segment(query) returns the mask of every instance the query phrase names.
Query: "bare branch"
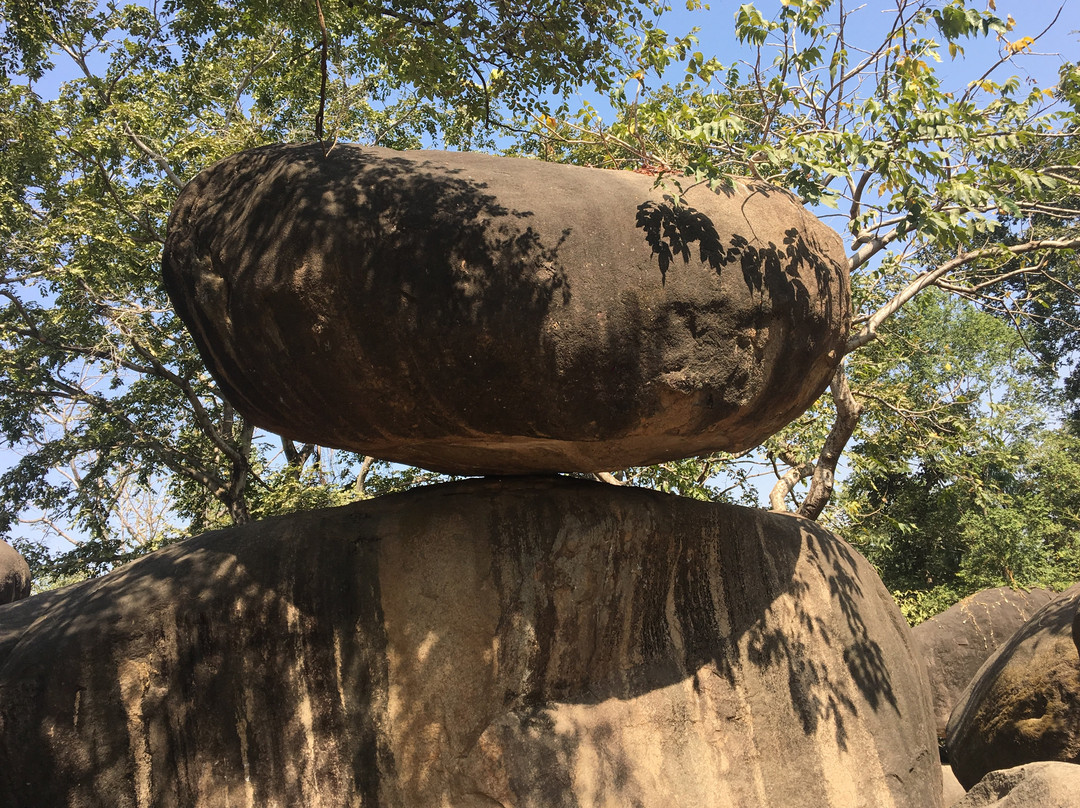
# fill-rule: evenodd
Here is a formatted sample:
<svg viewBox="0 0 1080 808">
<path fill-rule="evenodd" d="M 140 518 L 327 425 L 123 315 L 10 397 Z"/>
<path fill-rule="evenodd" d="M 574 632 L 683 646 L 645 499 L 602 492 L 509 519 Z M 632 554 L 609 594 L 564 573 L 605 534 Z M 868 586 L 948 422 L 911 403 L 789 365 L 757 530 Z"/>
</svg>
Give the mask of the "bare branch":
<svg viewBox="0 0 1080 808">
<path fill-rule="evenodd" d="M 802 462 L 792 467 L 780 477 L 769 493 L 770 510 L 783 513 L 789 512 L 786 503 L 786 499 L 798 482 L 812 474 L 814 470 L 814 463 Z"/>
<path fill-rule="evenodd" d="M 861 330 L 849 338 L 846 348 L 848 353 L 867 344 L 876 338 L 881 324 L 898 311 L 905 303 L 925 289 L 935 284 L 951 272 L 959 268 L 984 258 L 1010 253 L 1014 255 L 1020 255 L 1043 249 L 1063 250 L 1070 249 L 1080 249 L 1080 238 L 1075 239 L 1052 239 L 1034 240 L 1011 246 L 996 246 L 978 249 L 960 255 L 931 270 L 924 271 L 880 309 L 868 318 Z"/>
<path fill-rule="evenodd" d="M 592 475 L 599 481 L 619 486 L 626 485 L 626 482 L 618 479 L 608 472 L 597 472 Z"/>
<path fill-rule="evenodd" d="M 321 77 L 319 101 L 319 106 L 315 122 L 315 139 L 321 143 L 323 139 L 324 131 L 323 132 L 326 100 L 328 65 L 328 33 L 322 7 L 321 0 L 314 0 L 317 14 L 321 37 Z"/>
<path fill-rule="evenodd" d="M 358 497 L 364 497 L 366 493 L 365 487 L 367 478 L 377 459 L 371 456 L 364 456 L 356 479 L 354 489 Z"/>
<path fill-rule="evenodd" d="M 126 121 L 123 121 L 122 126 L 126 134 L 140 151 L 158 165 L 169 181 L 177 190 L 182 190 L 186 185 L 172 169 L 165 157 L 152 149 L 141 140 L 134 132 Z"/>
</svg>

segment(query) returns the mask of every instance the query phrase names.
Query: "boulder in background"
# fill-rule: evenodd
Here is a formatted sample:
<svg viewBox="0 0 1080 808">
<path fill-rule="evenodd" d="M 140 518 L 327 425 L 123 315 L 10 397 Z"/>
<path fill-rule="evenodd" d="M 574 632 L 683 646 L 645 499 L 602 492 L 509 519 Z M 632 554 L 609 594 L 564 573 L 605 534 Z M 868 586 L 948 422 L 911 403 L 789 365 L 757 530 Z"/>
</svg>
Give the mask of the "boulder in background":
<svg viewBox="0 0 1080 808">
<path fill-rule="evenodd" d="M 926 666 L 933 698 L 939 738 L 944 738 L 949 717 L 959 698 L 987 658 L 1025 624 L 1036 611 L 1058 595 L 1047 589 L 1016 590 L 1006 586 L 981 591 L 965 598 L 942 613 L 914 627 L 913 634 L 917 648 Z"/>
<path fill-rule="evenodd" d="M 32 581 L 29 567 L 25 559 L 8 543 L 0 540 L 0 605 L 16 601 L 27 597 L 31 594 Z"/>
<path fill-rule="evenodd" d="M 1050 601 L 988 659 L 961 696 L 948 723 L 946 739 L 950 764 L 962 785 L 969 789 L 989 772 L 1037 761 L 1056 761 L 1080 763 L 1080 655 L 1071 635 L 1080 601 L 1080 583 Z"/>
</svg>

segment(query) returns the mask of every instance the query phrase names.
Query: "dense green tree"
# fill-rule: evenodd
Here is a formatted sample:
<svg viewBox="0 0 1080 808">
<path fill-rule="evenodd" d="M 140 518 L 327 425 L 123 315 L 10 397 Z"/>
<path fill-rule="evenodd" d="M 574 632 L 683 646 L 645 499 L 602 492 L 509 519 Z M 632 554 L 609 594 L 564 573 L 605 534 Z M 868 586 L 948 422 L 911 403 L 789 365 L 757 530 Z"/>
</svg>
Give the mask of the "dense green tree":
<svg viewBox="0 0 1080 808">
<path fill-rule="evenodd" d="M 170 0 L 151 4 L 73 0 L 6 0 L 0 7 L 0 255 L 0 428 L 13 453 L 0 482 L 0 528 L 30 554 L 39 576 L 96 573 L 185 533 L 282 511 L 328 504 L 415 483 L 421 471 L 392 472 L 386 464 L 258 433 L 233 410 L 206 372 L 163 292 L 158 269 L 167 215 L 178 191 L 197 171 L 224 155 L 263 143 L 321 137 L 403 148 L 434 143 L 456 148 L 492 147 L 490 123 L 543 97 L 557 97 L 585 82 L 602 90 L 610 80 L 629 30 L 649 28 L 653 9 L 637 0 L 540 0 L 526 4 L 445 0 L 229 2 Z M 69 538 L 74 549 L 58 556 L 46 548 L 46 538 Z"/>
<path fill-rule="evenodd" d="M 900 0 L 883 13 L 833 0 L 782 0 L 764 13 L 750 3 L 738 7 L 734 31 L 741 50 L 721 61 L 698 51 L 694 36 L 671 39 L 631 0 L 533 4 L 305 2 L 231 4 L 186 0 L 152 6 L 18 1 L 3 6 L 0 238 L 4 257 L 0 318 L 0 426 L 22 457 L 0 480 L 7 526 L 32 518 L 56 531 L 74 525 L 81 545 L 56 574 L 103 568 L 185 532 L 294 508 L 333 503 L 422 481 L 426 474 L 259 434 L 234 413 L 207 375 L 162 294 L 156 271 L 165 219 L 178 188 L 200 168 L 227 153 L 272 140 L 339 139 L 400 147 L 428 144 L 493 149 L 653 174 L 676 194 L 687 184 L 756 175 L 798 193 L 847 236 L 855 296 L 855 329 L 831 391 L 804 418 L 748 455 L 699 458 L 605 476 L 705 498 L 747 501 L 762 467 L 776 478 L 769 504 L 816 518 L 829 500 L 840 458 L 853 434 L 852 483 L 830 521 L 853 534 L 892 537 L 864 505 L 880 494 L 912 503 L 887 517 L 906 527 L 918 513 L 971 526 L 954 543 L 970 542 L 990 517 L 971 504 L 990 490 L 1014 514 L 1055 465 L 1035 450 L 1068 435 L 1042 432 L 1030 405 L 1052 395 L 1053 365 L 1070 355 L 1077 323 L 1073 280 L 1079 174 L 1069 157 L 1080 101 L 1077 67 L 1063 64 L 1060 81 L 1046 88 L 1012 77 L 1041 34 L 962 1 Z M 897 572 L 895 588 L 973 582 L 976 554 L 928 553 L 925 562 Z M 967 82 L 947 88 L 934 65 L 959 57 L 974 39 L 997 44 L 997 53 Z M 590 84 L 614 111 L 604 117 L 599 100 L 573 115 L 565 91 Z M 992 567 L 1021 582 L 1036 563 Z M 76 71 L 57 90 L 54 60 Z M 161 519 L 133 519 L 149 497 Z M 1042 359 L 1044 369 L 1024 367 L 1025 347 Z M 1067 570 L 1069 539 L 1053 544 Z"/>
<path fill-rule="evenodd" d="M 1012 324 L 970 303 L 934 290 L 911 301 L 853 367 L 853 389 L 874 391 L 863 395 L 866 405 L 849 459 L 850 468 L 834 507 L 827 515 L 829 523 L 862 550 L 873 562 L 912 620 L 922 619 L 969 593 L 988 586 L 1062 585 L 1080 577 L 1080 479 L 1075 459 L 1076 439 L 1059 426 L 1063 411 L 1055 400 L 1059 394 Z"/>
<path fill-rule="evenodd" d="M 768 460 L 777 461 L 780 481 L 772 502 L 782 504 L 799 479 L 812 479 L 799 513 L 816 517 L 828 500 L 838 460 L 873 392 L 857 369 L 862 349 L 886 333 L 896 312 L 929 288 L 948 290 L 1013 320 L 1035 316 L 1038 299 L 1069 313 L 1076 308 L 1075 288 L 1052 270 L 1072 264 L 1080 240 L 1070 224 L 1080 215 L 1074 202 L 1080 173 L 1059 155 L 1077 125 L 1077 66 L 1064 63 L 1058 84 L 1042 88 L 1011 73 L 1038 43 L 1040 32 L 1023 35 L 1012 18 L 968 7 L 965 2 L 900 1 L 887 10 L 850 7 L 834 0 L 790 0 L 773 5 L 774 16 L 746 3 L 737 11 L 735 33 L 744 50 L 726 64 L 697 51 L 693 36 L 667 43 L 642 36 L 635 70 L 610 101 L 613 112 L 606 121 L 592 104 L 571 115 L 536 117 L 523 147 L 550 158 L 647 171 L 676 191 L 690 182 L 721 184 L 737 176 L 757 176 L 792 190 L 825 214 L 848 238 L 855 296 L 855 327 L 845 368 L 865 381 L 855 396 L 842 370 L 834 381 L 832 403 L 822 402 L 803 422 L 766 445 Z M 949 89 L 933 65 L 960 57 L 972 39 L 997 43 L 997 55 L 975 73 L 975 80 Z M 1075 318 L 1056 318 L 1058 343 L 1073 338 Z M 1017 294 L 1017 288 L 1053 287 L 1053 295 Z"/>
</svg>

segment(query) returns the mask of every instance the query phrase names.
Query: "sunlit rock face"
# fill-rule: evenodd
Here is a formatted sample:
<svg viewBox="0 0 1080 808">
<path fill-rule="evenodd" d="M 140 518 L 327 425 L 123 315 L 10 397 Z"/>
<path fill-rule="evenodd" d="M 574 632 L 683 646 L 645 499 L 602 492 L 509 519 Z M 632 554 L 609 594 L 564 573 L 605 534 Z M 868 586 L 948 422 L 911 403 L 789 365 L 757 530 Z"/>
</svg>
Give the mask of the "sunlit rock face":
<svg viewBox="0 0 1080 808">
<path fill-rule="evenodd" d="M 182 192 L 171 216 L 163 264 L 167 291 L 227 397 L 251 422 L 291 438 L 456 474 L 610 470 L 709 452 L 753 447 L 801 413 L 822 393 L 843 353 L 851 315 L 843 241 L 787 193 L 760 183 L 736 183 L 725 189 L 689 188 L 679 204 L 649 176 L 478 154 L 393 151 L 336 144 L 326 154 L 320 145 L 266 147 L 232 156 L 199 174 Z"/>
<path fill-rule="evenodd" d="M 208 534 L 161 550 L 109 576 L 0 608 L 0 805 L 82 808 L 270 806 L 414 808 L 421 806 L 551 808 L 592 805 L 770 808 L 932 808 L 941 804 L 941 781 L 928 691 L 900 613 L 868 564 L 842 541 L 810 522 L 792 517 L 569 478 L 464 481 Z"/>
<path fill-rule="evenodd" d="M 1080 765 L 1056 761 L 1040 761 L 988 773 L 959 800 L 951 804 L 951 808 L 1056 808 L 1060 805 L 1064 808 L 1080 805 Z"/>
</svg>

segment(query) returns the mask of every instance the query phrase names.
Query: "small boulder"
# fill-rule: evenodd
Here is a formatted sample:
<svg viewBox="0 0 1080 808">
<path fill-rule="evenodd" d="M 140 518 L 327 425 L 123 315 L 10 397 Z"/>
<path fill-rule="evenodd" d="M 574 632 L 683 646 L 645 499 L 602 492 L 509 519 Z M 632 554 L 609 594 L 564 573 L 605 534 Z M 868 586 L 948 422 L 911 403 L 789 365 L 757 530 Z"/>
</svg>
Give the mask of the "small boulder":
<svg viewBox="0 0 1080 808">
<path fill-rule="evenodd" d="M 948 720 L 958 699 L 988 657 L 1007 640 L 1039 609 L 1058 594 L 1046 589 L 1017 590 L 1006 586 L 982 591 L 965 598 L 944 612 L 914 627 L 913 636 L 928 673 L 935 710 L 939 738 L 944 738 Z"/>
<path fill-rule="evenodd" d="M 789 516 L 566 478 L 471 480 L 225 530 L 173 545 L 106 576 L 0 610 L 0 806 L 87 808 L 274 806 L 396 808 L 639 806 L 643 808 L 938 808 L 942 789 L 927 688 L 901 613 L 869 564 L 848 545 L 812 522 Z"/>
<path fill-rule="evenodd" d="M 993 771 L 987 774 L 959 801 L 952 804 L 951 808 L 1080 808 L 1080 765 L 1056 762 L 1036 762 L 1004 770 Z"/>
<path fill-rule="evenodd" d="M 10 603 L 28 597 L 31 592 L 32 581 L 30 569 L 24 557 L 6 542 L 0 540 L 0 605 Z"/>
<path fill-rule="evenodd" d="M 844 351 L 851 311 L 843 240 L 788 193 L 759 182 L 739 182 L 720 192 L 694 186 L 678 205 L 646 175 L 471 153 L 409 152 L 337 144 L 327 153 L 317 144 L 268 146 L 234 155 L 199 173 L 180 194 L 170 219 L 163 260 L 164 285 L 226 397 L 253 423 L 288 437 L 445 472 L 467 474 L 613 470 L 710 452 L 753 447 L 803 412 L 825 389 Z"/>
<path fill-rule="evenodd" d="M 989 772 L 1036 761 L 1057 761 L 1080 763 L 1080 656 L 1071 634 L 1080 601 L 1080 583 L 1050 601 L 988 659 L 961 696 L 948 723 L 946 740 L 950 764 L 962 785 L 969 789 Z"/>
</svg>

